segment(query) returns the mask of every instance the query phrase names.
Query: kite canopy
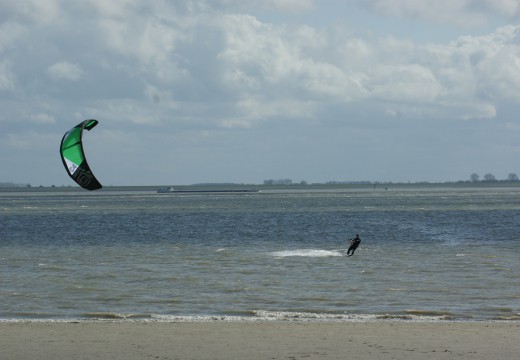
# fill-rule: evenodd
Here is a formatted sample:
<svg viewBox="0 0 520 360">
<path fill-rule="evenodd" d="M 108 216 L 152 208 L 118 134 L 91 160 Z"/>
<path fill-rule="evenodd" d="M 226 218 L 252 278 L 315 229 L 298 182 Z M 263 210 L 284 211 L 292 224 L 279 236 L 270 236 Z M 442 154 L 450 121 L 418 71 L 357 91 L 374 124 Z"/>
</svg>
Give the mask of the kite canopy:
<svg viewBox="0 0 520 360">
<path fill-rule="evenodd" d="M 66 132 L 62 139 L 60 149 L 60 154 L 64 165 L 70 177 L 78 184 L 82 187 L 88 190 L 94 190 L 102 188 L 102 186 L 92 173 L 84 155 L 82 140 L 83 129 L 90 130 L 98 124 L 98 120 L 90 119 L 82 122 Z"/>
</svg>

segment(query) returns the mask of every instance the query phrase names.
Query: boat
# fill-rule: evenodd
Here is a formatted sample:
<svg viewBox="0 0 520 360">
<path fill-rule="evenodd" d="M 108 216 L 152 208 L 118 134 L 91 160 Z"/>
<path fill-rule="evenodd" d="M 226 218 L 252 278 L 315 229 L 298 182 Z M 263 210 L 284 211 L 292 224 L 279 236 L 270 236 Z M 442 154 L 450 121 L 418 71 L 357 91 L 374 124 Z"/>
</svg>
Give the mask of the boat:
<svg viewBox="0 0 520 360">
<path fill-rule="evenodd" d="M 157 189 L 157 193 L 171 193 L 175 191 L 176 190 L 172 187 L 168 187 L 164 188 L 161 188 Z"/>
<path fill-rule="evenodd" d="M 257 189 L 176 189 L 172 187 L 168 187 L 162 188 L 157 189 L 157 193 L 256 193 L 261 191 Z"/>
</svg>

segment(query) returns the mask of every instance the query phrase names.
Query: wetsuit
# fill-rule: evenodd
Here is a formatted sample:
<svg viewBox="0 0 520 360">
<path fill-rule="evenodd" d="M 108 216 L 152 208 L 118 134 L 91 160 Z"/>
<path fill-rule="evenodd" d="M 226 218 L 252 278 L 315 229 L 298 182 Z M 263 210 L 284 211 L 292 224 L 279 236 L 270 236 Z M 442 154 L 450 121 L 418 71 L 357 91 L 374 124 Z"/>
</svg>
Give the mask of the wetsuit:
<svg viewBox="0 0 520 360">
<path fill-rule="evenodd" d="M 361 239 L 359 238 L 354 238 L 356 239 L 352 240 L 352 243 L 347 252 L 347 254 L 348 256 L 352 256 L 359 245 L 361 241 Z"/>
</svg>

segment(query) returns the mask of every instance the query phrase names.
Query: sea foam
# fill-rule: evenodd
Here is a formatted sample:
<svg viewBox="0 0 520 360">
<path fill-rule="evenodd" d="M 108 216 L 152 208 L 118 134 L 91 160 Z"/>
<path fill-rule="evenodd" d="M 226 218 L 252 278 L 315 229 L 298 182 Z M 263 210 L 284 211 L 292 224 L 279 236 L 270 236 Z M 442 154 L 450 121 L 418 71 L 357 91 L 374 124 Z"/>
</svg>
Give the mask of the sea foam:
<svg viewBox="0 0 520 360">
<path fill-rule="evenodd" d="M 280 258 L 287 257 L 292 257 L 296 256 L 303 257 L 327 257 L 344 256 L 341 252 L 337 250 L 331 250 L 309 249 L 298 249 L 294 250 L 290 250 L 278 251 L 270 253 L 270 255 Z"/>
</svg>

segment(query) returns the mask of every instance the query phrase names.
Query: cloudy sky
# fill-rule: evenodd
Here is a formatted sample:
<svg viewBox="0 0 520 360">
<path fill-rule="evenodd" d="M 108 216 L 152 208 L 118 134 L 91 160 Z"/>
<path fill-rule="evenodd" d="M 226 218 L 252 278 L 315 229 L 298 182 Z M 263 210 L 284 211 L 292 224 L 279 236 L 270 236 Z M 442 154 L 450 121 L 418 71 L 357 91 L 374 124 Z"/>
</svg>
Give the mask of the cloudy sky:
<svg viewBox="0 0 520 360">
<path fill-rule="evenodd" d="M 30 183 L 34 186 L 72 185 L 57 153 L 63 133 L 86 118 L 96 118 L 100 125 L 84 135 L 85 152 L 94 173 L 103 185 L 158 185 L 212 182 L 261 183 L 267 179 L 289 178 L 296 182 L 355 181 L 437 181 L 468 180 L 471 174 L 493 173 L 500 180 L 520 170 L 520 0 L 179 0 L 0 0 L 0 182 Z"/>
</svg>

